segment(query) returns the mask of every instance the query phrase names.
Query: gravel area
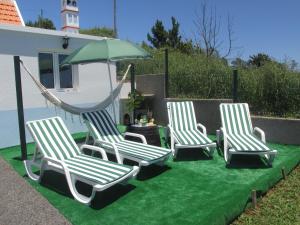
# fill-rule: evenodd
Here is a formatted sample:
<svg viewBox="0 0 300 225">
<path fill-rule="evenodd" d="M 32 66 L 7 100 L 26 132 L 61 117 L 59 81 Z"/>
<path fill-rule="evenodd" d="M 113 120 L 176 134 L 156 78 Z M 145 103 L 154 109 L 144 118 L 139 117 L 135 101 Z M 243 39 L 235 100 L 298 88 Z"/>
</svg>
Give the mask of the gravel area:
<svg viewBox="0 0 300 225">
<path fill-rule="evenodd" d="M 42 196 L 34 189 L 22 178 L 0 157 L 0 225 L 61 225 L 68 225 L 72 223 L 70 223 Z"/>
</svg>

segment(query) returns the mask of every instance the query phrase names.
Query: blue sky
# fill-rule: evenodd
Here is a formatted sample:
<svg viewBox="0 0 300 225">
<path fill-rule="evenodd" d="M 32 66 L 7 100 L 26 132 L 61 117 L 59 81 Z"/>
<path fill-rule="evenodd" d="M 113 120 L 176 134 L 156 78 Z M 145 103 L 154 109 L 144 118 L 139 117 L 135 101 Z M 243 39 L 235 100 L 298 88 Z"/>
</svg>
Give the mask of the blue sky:
<svg viewBox="0 0 300 225">
<path fill-rule="evenodd" d="M 221 32 L 225 32 L 225 23 L 228 12 L 233 19 L 234 41 L 233 45 L 238 49 L 231 54 L 231 58 L 238 56 L 248 60 L 249 55 L 264 52 L 281 61 L 288 57 L 295 60 L 300 63 L 300 30 L 299 26 L 300 20 L 300 0 L 288 0 L 290 1 L 279 0 L 207 0 L 208 4 L 217 8 L 217 12 L 221 19 Z M 202 0 L 117 0 L 118 5 L 117 18 L 118 33 L 121 39 L 128 39 L 135 42 L 141 42 L 148 39 L 146 36 L 157 19 L 162 20 L 168 29 L 170 26 L 172 15 L 180 22 L 182 36 L 186 38 L 194 38 L 196 29 L 194 25 L 196 11 L 200 9 Z M 83 29 L 95 26 L 103 26 L 112 27 L 113 21 L 113 0 L 79 0 L 80 14 L 80 25 Z M 44 16 L 53 20 L 57 28 L 61 28 L 60 17 L 60 0 L 17 0 L 22 14 L 25 21 L 36 19 L 42 8 Z M 226 36 L 224 36 L 224 50 L 226 49 Z"/>
</svg>

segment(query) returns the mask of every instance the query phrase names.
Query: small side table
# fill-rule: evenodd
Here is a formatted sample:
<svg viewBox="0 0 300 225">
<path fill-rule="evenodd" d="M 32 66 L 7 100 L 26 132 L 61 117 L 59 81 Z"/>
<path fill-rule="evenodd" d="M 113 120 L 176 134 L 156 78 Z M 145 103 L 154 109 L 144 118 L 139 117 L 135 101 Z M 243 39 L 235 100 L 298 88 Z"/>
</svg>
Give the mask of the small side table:
<svg viewBox="0 0 300 225">
<path fill-rule="evenodd" d="M 161 145 L 159 132 L 158 127 L 157 125 L 148 125 L 144 126 L 138 125 L 132 125 L 127 127 L 127 131 L 130 132 L 144 135 L 146 139 L 148 144 L 158 146 L 160 147 Z M 136 138 L 131 136 L 127 136 L 126 139 L 126 140 L 130 140 L 134 141 L 141 142 L 139 138 Z"/>
</svg>

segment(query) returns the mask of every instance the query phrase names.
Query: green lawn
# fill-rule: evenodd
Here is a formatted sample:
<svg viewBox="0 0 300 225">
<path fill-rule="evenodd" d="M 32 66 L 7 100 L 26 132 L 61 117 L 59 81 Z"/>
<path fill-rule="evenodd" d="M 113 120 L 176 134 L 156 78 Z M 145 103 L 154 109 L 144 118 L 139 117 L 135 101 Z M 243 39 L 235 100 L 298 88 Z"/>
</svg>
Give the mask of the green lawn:
<svg viewBox="0 0 300 225">
<path fill-rule="evenodd" d="M 131 180 L 127 186 L 118 185 L 96 195 L 91 207 L 80 204 L 73 199 L 68 189 L 64 177 L 53 172 L 47 172 L 41 184 L 29 180 L 25 173 L 23 163 L 19 160 L 20 150 L 18 146 L 0 150 L 0 155 L 11 164 L 14 169 L 38 191 L 72 223 L 76 225 L 111 224 L 145 225 L 168 224 L 226 224 L 231 222 L 246 209 L 249 204 L 251 190 L 256 189 L 260 193 L 264 193 L 281 179 L 281 168 L 285 167 L 287 172 L 291 171 L 300 161 L 300 146 L 294 146 L 270 144 L 271 147 L 278 150 L 278 155 L 275 160 L 272 168 L 267 168 L 257 157 L 236 157 L 232 159 L 232 166 L 227 168 L 222 157 L 215 152 L 213 159 L 209 159 L 198 150 L 188 150 L 179 152 L 178 161 L 169 160 L 166 166 L 162 167 L 155 166 L 142 170 L 137 179 Z M 84 192 L 89 192 L 90 188 L 80 183 L 78 187 Z M 33 153 L 34 145 L 28 144 L 29 153 Z"/>
<path fill-rule="evenodd" d="M 249 209 L 238 218 L 232 225 L 254 225 L 261 224 L 259 225 L 268 224 L 276 225 L 291 224 L 300 224 L 300 166 L 298 166 L 287 178 L 286 180 L 283 180 L 268 192 L 261 200 L 258 205 L 257 209 Z"/>
</svg>

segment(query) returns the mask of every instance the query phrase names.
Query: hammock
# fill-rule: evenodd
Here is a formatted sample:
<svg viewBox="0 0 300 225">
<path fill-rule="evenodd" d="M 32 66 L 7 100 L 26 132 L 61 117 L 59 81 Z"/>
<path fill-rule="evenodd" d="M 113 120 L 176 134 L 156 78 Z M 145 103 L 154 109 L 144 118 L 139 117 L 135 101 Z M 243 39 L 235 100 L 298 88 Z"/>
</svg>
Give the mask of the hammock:
<svg viewBox="0 0 300 225">
<path fill-rule="evenodd" d="M 98 111 L 107 108 L 119 95 L 122 87 L 125 81 L 131 65 L 129 65 L 122 79 L 119 83 L 117 87 L 113 90 L 112 91 L 110 95 L 106 97 L 103 101 L 91 107 L 84 108 L 73 106 L 63 101 L 57 97 L 52 93 L 35 78 L 30 71 L 25 65 L 21 59 L 20 61 L 21 65 L 28 74 L 32 79 L 41 92 L 41 93 L 46 99 L 47 100 L 56 106 L 72 114 L 80 115 L 81 113 L 85 112 Z"/>
</svg>

